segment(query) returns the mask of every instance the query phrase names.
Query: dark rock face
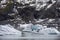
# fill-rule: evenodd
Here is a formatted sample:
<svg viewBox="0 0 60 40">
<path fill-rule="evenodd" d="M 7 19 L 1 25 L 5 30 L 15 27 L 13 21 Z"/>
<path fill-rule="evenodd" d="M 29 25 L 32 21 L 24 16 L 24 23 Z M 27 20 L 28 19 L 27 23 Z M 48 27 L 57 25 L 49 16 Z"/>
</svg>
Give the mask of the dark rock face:
<svg viewBox="0 0 60 40">
<path fill-rule="evenodd" d="M 13 3 L 8 3 L 6 7 L 4 8 L 0 8 L 0 21 L 5 20 L 12 18 L 13 17 L 11 17 L 7 14 L 11 13 L 12 13 L 12 12 L 14 5 Z"/>
<path fill-rule="evenodd" d="M 57 1 L 60 2 L 60 0 Z"/>
<path fill-rule="evenodd" d="M 36 12 L 35 7 L 28 6 L 17 3 L 16 4 L 12 3 L 9 4 L 7 4 L 7 5 L 2 11 L 0 8 L 0 20 L 1 20 L 14 19 L 14 16 L 13 17 L 9 15 L 7 15 L 13 13 L 13 9 L 15 5 L 17 10 L 18 11 L 18 15 L 14 15 L 17 16 L 18 16 L 19 14 L 22 19 L 23 20 L 27 22 L 31 21 L 29 20 L 33 21 L 35 19 L 39 19 L 39 18 L 43 19 L 48 18 L 60 18 L 60 9 L 55 9 L 60 7 L 60 4 L 58 3 L 55 4 L 48 9 L 46 11 L 45 8 L 39 11 L 37 11 Z M 27 6 L 24 8 L 17 8 L 19 6 Z"/>
<path fill-rule="evenodd" d="M 6 20 L 9 19 L 13 19 L 13 17 L 6 15 L 0 15 L 0 21 Z"/>
<path fill-rule="evenodd" d="M 34 18 L 34 14 L 33 16 L 34 12 L 35 12 L 33 7 L 26 7 L 22 9 L 21 8 L 19 9 L 18 10 L 20 17 L 21 15 L 22 20 L 25 20 L 27 23 L 30 19 L 32 21 Z"/>
<path fill-rule="evenodd" d="M 59 5 L 59 3 L 56 3 L 48 9 L 47 10 L 43 9 L 36 13 L 34 16 L 36 16 L 44 19 L 45 18 L 60 18 L 60 9 L 56 9 L 60 7 L 58 7 Z M 37 15 L 38 15 L 39 16 L 37 16 Z"/>
</svg>

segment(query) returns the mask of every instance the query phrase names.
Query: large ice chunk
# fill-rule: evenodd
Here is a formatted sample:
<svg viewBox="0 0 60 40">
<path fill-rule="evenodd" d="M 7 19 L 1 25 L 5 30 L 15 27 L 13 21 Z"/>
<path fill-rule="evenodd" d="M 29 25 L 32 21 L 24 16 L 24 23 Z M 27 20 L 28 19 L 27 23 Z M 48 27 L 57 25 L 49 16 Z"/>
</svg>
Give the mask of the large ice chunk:
<svg viewBox="0 0 60 40">
<path fill-rule="evenodd" d="M 6 25 L 0 25 L 0 35 L 17 35 L 21 36 L 21 32 L 13 28 L 14 27 L 8 24 Z"/>
</svg>

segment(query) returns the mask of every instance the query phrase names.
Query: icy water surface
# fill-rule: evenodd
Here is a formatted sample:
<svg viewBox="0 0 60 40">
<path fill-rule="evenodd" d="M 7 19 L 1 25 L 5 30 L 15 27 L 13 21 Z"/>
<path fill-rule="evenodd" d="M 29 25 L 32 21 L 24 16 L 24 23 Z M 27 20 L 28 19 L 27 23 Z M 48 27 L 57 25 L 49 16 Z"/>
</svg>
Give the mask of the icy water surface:
<svg viewBox="0 0 60 40">
<path fill-rule="evenodd" d="M 14 37 L 8 36 L 0 36 L 0 40 L 60 40 L 60 36 L 57 36 L 53 37 L 55 36 L 47 37 L 49 36 L 45 37 L 16 37 L 12 36 Z"/>
</svg>

